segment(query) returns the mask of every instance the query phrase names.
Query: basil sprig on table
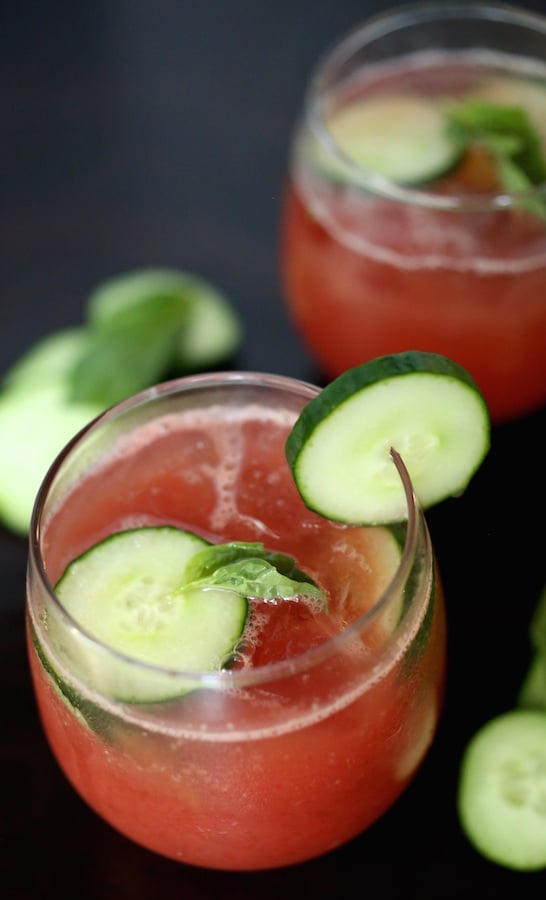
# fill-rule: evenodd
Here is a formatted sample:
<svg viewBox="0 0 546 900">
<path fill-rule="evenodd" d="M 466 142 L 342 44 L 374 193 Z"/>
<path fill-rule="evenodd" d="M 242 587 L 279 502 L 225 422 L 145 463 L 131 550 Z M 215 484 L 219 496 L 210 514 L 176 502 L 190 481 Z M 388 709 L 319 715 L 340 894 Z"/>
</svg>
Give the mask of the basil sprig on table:
<svg viewBox="0 0 546 900">
<path fill-rule="evenodd" d="M 152 294 L 136 304 L 125 307 L 111 318 L 89 329 L 85 348 L 70 373 L 71 399 L 80 402 L 95 402 L 108 406 L 161 380 L 174 356 L 179 332 L 188 316 L 188 303 L 183 294 Z"/>
<path fill-rule="evenodd" d="M 246 597 L 266 600 L 289 599 L 300 596 L 310 597 L 318 601 L 323 609 L 326 609 L 325 593 L 310 579 L 309 575 L 296 567 L 294 558 L 285 554 L 267 550 L 262 543 L 233 541 L 224 544 L 212 545 L 194 554 L 186 566 L 184 590 L 188 587 L 222 587 L 236 592 Z"/>
<path fill-rule="evenodd" d="M 227 298 L 211 284 L 192 274 L 180 271 L 156 269 L 142 269 L 116 276 L 100 284 L 88 299 L 84 347 L 68 375 L 70 401 L 98 403 L 105 408 L 174 374 L 187 374 L 213 366 L 230 357 L 239 346 L 242 330 L 238 317 Z"/>
<path fill-rule="evenodd" d="M 493 159 L 499 181 L 503 189 L 512 194 L 524 193 L 536 186 L 546 182 L 546 160 L 540 139 L 527 113 L 521 107 L 499 105 L 475 98 L 447 106 L 448 128 L 452 138 L 464 150 L 474 146 L 481 146 Z M 546 221 L 546 190 L 544 196 L 521 196 L 516 204 Z"/>
</svg>

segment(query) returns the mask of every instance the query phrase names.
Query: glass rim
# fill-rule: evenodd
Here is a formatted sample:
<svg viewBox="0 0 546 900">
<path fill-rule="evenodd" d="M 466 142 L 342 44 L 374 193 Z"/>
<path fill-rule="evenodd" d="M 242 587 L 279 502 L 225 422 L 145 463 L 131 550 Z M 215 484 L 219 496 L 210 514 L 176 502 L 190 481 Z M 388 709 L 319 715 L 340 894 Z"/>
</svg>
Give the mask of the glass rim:
<svg viewBox="0 0 546 900">
<path fill-rule="evenodd" d="M 48 599 L 65 626 L 76 631 L 84 644 L 133 670 L 168 677 L 196 688 L 232 689 L 257 685 L 309 671 L 332 656 L 364 628 L 371 627 L 377 617 L 401 592 L 410 573 L 417 550 L 420 519 L 424 520 L 424 513 L 416 497 L 409 474 L 399 454 L 391 448 L 391 455 L 404 489 L 407 511 L 407 527 L 403 549 L 396 570 L 372 607 L 341 631 L 320 644 L 292 657 L 260 666 L 231 670 L 202 671 L 175 669 L 147 662 L 123 653 L 95 636 L 80 624 L 62 604 L 47 573 L 41 547 L 41 542 L 47 503 L 57 477 L 65 464 L 88 437 L 100 430 L 102 426 L 121 418 L 125 414 L 164 397 L 200 389 L 241 386 L 251 388 L 264 387 L 312 399 L 321 389 L 309 382 L 288 376 L 252 371 L 225 371 L 186 376 L 166 381 L 138 393 L 105 410 L 74 435 L 52 462 L 37 493 L 31 518 L 29 537 L 29 559 Z M 432 569 L 433 559 L 430 542 L 427 537 L 427 553 Z M 36 619 L 31 598 L 27 597 L 32 619 Z"/>
<path fill-rule="evenodd" d="M 304 116 L 310 130 L 325 152 L 331 155 L 340 171 L 344 171 L 351 184 L 376 195 L 415 206 L 455 212 L 481 212 L 511 209 L 539 197 L 546 201 L 546 181 L 522 191 L 501 191 L 489 194 L 438 195 L 417 186 L 404 185 L 355 163 L 339 147 L 327 127 L 321 109 L 321 96 L 330 73 L 341 62 L 372 41 L 397 31 L 405 26 L 449 19 L 504 23 L 508 26 L 519 25 L 544 36 L 546 43 L 546 15 L 505 3 L 485 2 L 471 3 L 464 0 L 451 0 L 445 3 L 433 2 L 413 2 L 391 7 L 368 18 L 342 34 L 324 50 L 311 71 L 304 93 Z"/>
</svg>

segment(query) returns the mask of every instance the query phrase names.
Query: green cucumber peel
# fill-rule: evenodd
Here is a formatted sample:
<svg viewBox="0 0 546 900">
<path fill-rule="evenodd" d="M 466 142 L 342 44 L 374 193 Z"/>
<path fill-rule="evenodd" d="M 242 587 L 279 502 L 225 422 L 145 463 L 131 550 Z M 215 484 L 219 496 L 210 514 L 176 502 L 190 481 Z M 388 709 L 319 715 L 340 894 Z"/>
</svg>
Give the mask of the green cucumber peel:
<svg viewBox="0 0 546 900">
<path fill-rule="evenodd" d="M 197 552 L 189 559 L 185 574 L 187 580 L 182 589 L 190 587 L 218 587 L 237 592 L 247 598 L 267 600 L 281 599 L 288 600 L 303 596 L 316 599 L 324 609 L 326 605 L 324 592 L 306 574 L 296 567 L 294 557 L 281 553 L 267 550 L 261 542 L 235 542 L 216 545 L 212 545 Z"/>
<path fill-rule="evenodd" d="M 518 106 L 506 106 L 476 98 L 471 98 L 459 103 L 449 104 L 446 108 L 449 135 L 464 150 L 476 145 L 483 147 L 494 159 L 498 176 L 503 189 L 512 194 L 529 193 L 533 188 L 546 182 L 546 159 L 537 131 L 526 111 Z M 546 197 L 537 195 L 517 198 L 517 204 L 539 218 L 546 220 Z"/>
</svg>

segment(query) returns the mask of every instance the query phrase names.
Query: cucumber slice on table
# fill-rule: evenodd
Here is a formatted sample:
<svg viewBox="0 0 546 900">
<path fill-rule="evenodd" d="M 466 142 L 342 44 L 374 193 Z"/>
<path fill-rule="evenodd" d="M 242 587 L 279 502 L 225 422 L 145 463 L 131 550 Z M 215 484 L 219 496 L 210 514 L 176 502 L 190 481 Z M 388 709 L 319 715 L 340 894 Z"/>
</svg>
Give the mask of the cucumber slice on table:
<svg viewBox="0 0 546 900">
<path fill-rule="evenodd" d="M 15 532 L 25 536 L 28 532 L 34 501 L 41 483 L 55 457 L 72 437 L 101 411 L 100 407 L 93 404 L 68 402 L 66 386 L 60 381 L 44 382 L 44 386 L 30 387 L 34 378 L 29 367 L 25 376 L 22 370 L 13 386 L 0 395 L 0 433 L 3 437 L 0 446 L 0 520 Z"/>
<path fill-rule="evenodd" d="M 56 592 L 65 608 L 87 633 L 124 656 L 161 669 L 198 672 L 219 670 L 230 656 L 245 627 L 248 611 L 248 601 L 233 590 L 185 587 L 185 572 L 188 560 L 209 543 L 192 533 L 168 526 L 138 528 L 117 533 L 94 546 L 70 564 L 56 586 Z M 184 693 L 179 678 L 102 654 L 99 661 L 96 651 L 89 647 L 78 632 L 72 631 L 72 657 L 75 666 L 81 666 L 85 680 L 111 697 L 132 703 L 153 702 Z"/>
<path fill-rule="evenodd" d="M 453 495 L 461 494 L 488 452 L 490 441 L 490 420 L 485 400 L 468 372 L 450 359 L 436 354 L 409 351 L 378 358 L 347 371 L 325 387 L 302 411 L 287 439 L 286 455 L 299 491 L 307 506 L 327 518 L 356 525 L 386 523 L 403 520 L 407 514 L 405 492 L 390 455 L 391 447 L 400 454 L 410 474 L 417 497 L 425 508 Z"/>
<path fill-rule="evenodd" d="M 430 100 L 408 95 L 388 95 L 360 99 L 333 111 L 327 120 L 328 131 L 349 160 L 363 168 L 401 184 L 417 184 L 432 181 L 449 171 L 455 166 L 461 155 L 460 147 L 449 134 L 445 115 L 441 108 Z"/>
<path fill-rule="evenodd" d="M 497 717 L 480 729 L 467 746 L 462 762 L 458 795 L 458 806 L 461 824 L 468 838 L 480 853 L 490 860 L 511 869 L 529 871 L 546 868 L 546 711 L 514 710 Z"/>
<path fill-rule="evenodd" d="M 13 365 L 4 378 L 3 387 L 8 390 L 35 390 L 42 387 L 46 384 L 63 383 L 68 379 L 69 373 L 80 357 L 86 345 L 87 339 L 86 330 L 82 328 L 68 328 L 51 333 L 37 342 Z"/>
</svg>

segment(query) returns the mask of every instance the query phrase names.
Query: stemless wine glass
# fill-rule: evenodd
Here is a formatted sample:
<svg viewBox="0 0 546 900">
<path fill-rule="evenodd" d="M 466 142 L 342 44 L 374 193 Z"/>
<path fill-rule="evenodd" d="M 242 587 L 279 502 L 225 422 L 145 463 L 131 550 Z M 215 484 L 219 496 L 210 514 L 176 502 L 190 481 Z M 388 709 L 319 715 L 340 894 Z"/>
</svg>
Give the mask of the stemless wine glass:
<svg viewBox="0 0 546 900">
<path fill-rule="evenodd" d="M 297 124 L 291 149 L 289 177 L 281 219 L 280 256 L 283 289 L 290 316 L 327 378 L 378 355 L 412 349 L 439 352 L 457 361 L 473 374 L 486 398 L 494 421 L 508 420 L 540 408 L 546 400 L 546 183 L 527 183 L 528 173 L 513 172 L 522 135 L 502 133 L 505 125 L 523 112 L 531 124 L 546 166 L 546 17 L 503 5 L 452 2 L 403 6 L 372 19 L 340 40 L 319 61 L 308 83 L 301 120 Z M 497 128 L 486 150 L 478 140 L 467 154 L 448 154 L 436 120 L 455 102 L 475 101 L 502 109 L 500 122 L 488 124 Z M 493 146 L 511 157 L 497 165 Z"/>
<path fill-rule="evenodd" d="M 428 530 L 402 462 L 397 463 L 407 502 L 407 521 L 391 527 L 353 528 L 322 519 L 303 505 L 284 456 L 285 440 L 296 417 L 319 388 L 285 377 L 252 373 L 215 373 L 171 381 L 119 404 L 86 427 L 58 456 L 39 491 L 30 536 L 27 613 L 29 658 L 40 716 L 53 752 L 72 785 L 99 815 L 137 843 L 176 860 L 211 868 L 245 870 L 283 866 L 320 855 L 357 835 L 387 810 L 413 777 L 433 739 L 442 702 L 445 662 L 444 607 Z M 123 529 L 162 524 L 176 525 L 215 541 L 262 541 L 270 550 L 288 553 L 327 590 L 329 611 L 319 614 L 302 601 L 252 602 L 251 620 L 229 668 L 212 672 L 166 670 L 118 653 L 68 614 L 54 588 L 68 564 L 97 542 Z M 118 694 L 122 683 L 143 685 L 141 702 L 129 702 Z"/>
</svg>

